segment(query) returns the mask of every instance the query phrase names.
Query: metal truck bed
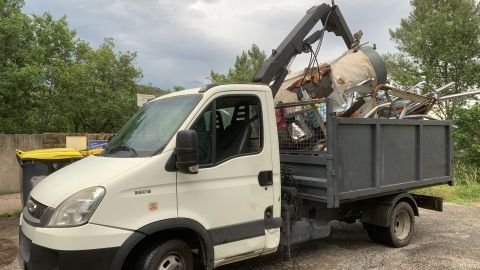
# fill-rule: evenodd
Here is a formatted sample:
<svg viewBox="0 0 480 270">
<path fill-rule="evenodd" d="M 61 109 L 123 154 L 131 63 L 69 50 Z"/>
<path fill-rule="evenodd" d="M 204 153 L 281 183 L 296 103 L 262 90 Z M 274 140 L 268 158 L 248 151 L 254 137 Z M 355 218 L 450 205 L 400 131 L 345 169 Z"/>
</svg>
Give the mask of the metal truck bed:
<svg viewBox="0 0 480 270">
<path fill-rule="evenodd" d="M 341 203 L 351 201 L 380 196 L 428 186 L 443 184 L 453 184 L 453 147 L 451 134 L 452 126 L 449 121 L 425 120 L 348 118 L 334 117 L 327 100 L 327 126 L 326 151 L 289 151 L 281 150 L 282 182 L 287 180 L 296 186 L 304 199 L 327 203 L 328 208 L 339 207 Z"/>
</svg>

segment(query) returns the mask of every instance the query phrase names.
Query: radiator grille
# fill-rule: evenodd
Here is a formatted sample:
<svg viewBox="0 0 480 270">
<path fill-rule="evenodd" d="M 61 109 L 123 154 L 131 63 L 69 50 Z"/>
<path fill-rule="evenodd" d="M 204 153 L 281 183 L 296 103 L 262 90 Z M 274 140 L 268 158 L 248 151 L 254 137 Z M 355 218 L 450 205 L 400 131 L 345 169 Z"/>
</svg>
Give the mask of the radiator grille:
<svg viewBox="0 0 480 270">
<path fill-rule="evenodd" d="M 47 206 L 40 203 L 32 198 L 29 198 L 29 199 L 26 205 L 27 210 L 31 216 L 32 215 L 35 218 L 40 220 L 45 212 L 47 208 Z"/>
</svg>

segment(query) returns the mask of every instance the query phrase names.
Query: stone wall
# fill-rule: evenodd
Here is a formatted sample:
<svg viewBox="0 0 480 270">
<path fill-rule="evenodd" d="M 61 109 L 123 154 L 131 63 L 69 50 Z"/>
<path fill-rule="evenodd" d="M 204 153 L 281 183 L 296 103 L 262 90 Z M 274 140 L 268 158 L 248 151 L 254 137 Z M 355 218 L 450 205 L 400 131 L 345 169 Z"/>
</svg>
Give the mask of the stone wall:
<svg viewBox="0 0 480 270">
<path fill-rule="evenodd" d="M 111 134 L 77 134 L 73 133 L 69 134 L 63 133 L 58 134 L 48 133 L 46 134 L 0 134 L 0 194 L 3 194 L 19 192 L 20 188 L 20 167 L 16 158 L 16 149 L 24 151 L 51 148 L 65 148 L 66 144 L 66 136 L 86 136 L 87 140 L 98 139 L 107 139 Z"/>
</svg>

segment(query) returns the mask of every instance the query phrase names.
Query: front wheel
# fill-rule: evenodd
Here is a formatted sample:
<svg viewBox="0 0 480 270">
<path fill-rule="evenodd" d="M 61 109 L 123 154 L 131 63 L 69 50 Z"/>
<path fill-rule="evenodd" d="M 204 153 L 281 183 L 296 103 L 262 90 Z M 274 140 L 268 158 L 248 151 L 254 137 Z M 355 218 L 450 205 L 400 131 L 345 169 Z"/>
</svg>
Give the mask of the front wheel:
<svg viewBox="0 0 480 270">
<path fill-rule="evenodd" d="M 170 240 L 158 245 L 153 246 L 149 249 L 147 249 L 139 261 L 137 269 L 140 270 L 193 270 L 193 257 L 189 246 L 184 242 L 180 240 Z"/>
</svg>

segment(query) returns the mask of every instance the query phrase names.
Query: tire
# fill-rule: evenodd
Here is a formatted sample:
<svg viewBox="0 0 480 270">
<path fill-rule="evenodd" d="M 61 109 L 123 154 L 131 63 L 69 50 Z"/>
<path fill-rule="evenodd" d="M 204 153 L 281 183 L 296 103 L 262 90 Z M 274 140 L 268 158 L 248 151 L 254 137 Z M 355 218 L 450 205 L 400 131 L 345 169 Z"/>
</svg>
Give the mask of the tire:
<svg viewBox="0 0 480 270">
<path fill-rule="evenodd" d="M 363 224 L 367 232 L 370 239 L 376 243 L 398 248 L 403 247 L 409 244 L 411 240 L 414 230 L 415 225 L 414 214 L 412 207 L 406 202 L 399 202 L 393 209 L 389 218 L 390 227 L 384 227 L 372 224 L 364 223 Z"/>
<path fill-rule="evenodd" d="M 139 270 L 193 270 L 193 256 L 191 252 L 190 247 L 184 242 L 176 239 L 167 241 L 159 245 L 155 245 L 145 251 L 138 262 L 136 269 Z"/>
<path fill-rule="evenodd" d="M 385 231 L 387 228 L 372 224 L 364 223 L 363 224 L 364 228 L 365 228 L 370 239 L 374 242 L 380 244 L 385 244 L 385 239 L 384 241 L 385 235 Z"/>
<path fill-rule="evenodd" d="M 405 202 L 399 202 L 392 211 L 390 218 L 390 226 L 387 228 L 385 228 L 384 243 L 389 246 L 396 247 L 403 247 L 409 244 L 412 238 L 415 226 L 415 219 L 413 210 L 409 203 Z"/>
</svg>

